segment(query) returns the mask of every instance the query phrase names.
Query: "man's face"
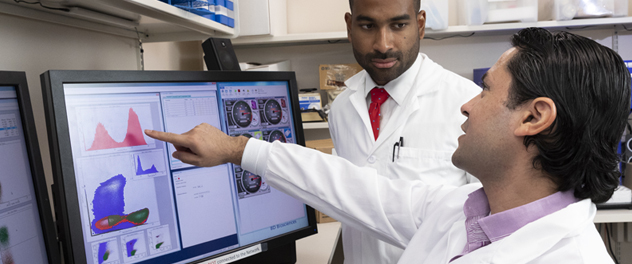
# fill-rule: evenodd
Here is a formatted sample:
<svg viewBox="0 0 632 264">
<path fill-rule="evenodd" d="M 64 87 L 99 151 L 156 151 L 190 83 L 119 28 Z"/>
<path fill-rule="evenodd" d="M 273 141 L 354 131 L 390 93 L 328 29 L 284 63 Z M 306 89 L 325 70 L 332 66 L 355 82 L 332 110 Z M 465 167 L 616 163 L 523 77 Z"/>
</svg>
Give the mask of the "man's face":
<svg viewBox="0 0 632 264">
<path fill-rule="evenodd" d="M 419 52 L 420 39 L 423 38 L 425 23 L 425 12 L 415 10 L 412 0 L 355 0 L 352 9 L 353 14 L 346 13 L 345 18 L 347 24 L 348 38 L 353 47 L 354 55 L 357 61 L 369 74 L 377 84 L 383 85 L 398 77 L 413 64 Z"/>
<path fill-rule="evenodd" d="M 466 133 L 458 138 L 459 146 L 451 158 L 454 165 L 467 171 L 482 180 L 500 176 L 502 170 L 512 165 L 520 148 L 524 148 L 521 138 L 514 135 L 514 130 L 520 125 L 520 106 L 512 110 L 507 107 L 508 94 L 512 79 L 507 69 L 507 62 L 517 51 L 513 48 L 504 53 L 490 70 L 486 74 L 483 79 L 485 87 L 482 92 L 461 107 L 461 111 L 467 118 L 461 129 Z"/>
</svg>

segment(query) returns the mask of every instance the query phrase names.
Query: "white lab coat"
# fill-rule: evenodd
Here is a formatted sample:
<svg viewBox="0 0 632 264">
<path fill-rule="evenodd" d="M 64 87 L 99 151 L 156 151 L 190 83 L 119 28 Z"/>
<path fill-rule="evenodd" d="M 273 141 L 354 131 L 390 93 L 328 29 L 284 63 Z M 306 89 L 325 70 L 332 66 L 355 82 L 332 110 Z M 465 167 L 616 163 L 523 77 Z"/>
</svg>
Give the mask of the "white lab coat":
<svg viewBox="0 0 632 264">
<path fill-rule="evenodd" d="M 425 184 L 421 181 L 395 180 L 380 176 L 374 168 L 355 166 L 346 160 L 292 144 L 272 143 L 255 140 L 249 140 L 242 159 L 242 167 L 264 177 L 268 184 L 359 230 L 405 250 L 398 263 L 443 264 L 461 253 L 466 242 L 465 216 L 463 212 L 463 206 L 468 194 L 481 187 L 480 183 L 468 184 L 460 187 Z M 455 264 L 494 263 L 498 264 L 539 263 L 552 263 L 594 264 L 613 263 L 593 223 L 596 207 L 588 198 L 526 225 L 503 239 L 476 250 L 450 263 Z M 367 255 L 372 252 L 360 252 Z"/>
<path fill-rule="evenodd" d="M 462 105 L 481 92 L 481 88 L 471 81 L 443 68 L 420 52 L 416 61 L 421 63 L 415 79 L 413 87 L 404 87 L 409 90 L 404 103 L 393 110 L 388 122 L 380 127 L 380 133 L 377 141 L 374 139 L 368 113 L 364 86 L 368 72 L 362 71 L 346 81 L 347 89 L 335 99 L 329 117 L 329 127 L 337 154 L 358 166 L 374 168 L 379 174 L 392 179 L 401 179 L 420 180 L 429 184 L 443 184 L 460 186 L 468 182 L 464 171 L 457 168 L 451 163 L 451 157 L 458 145 L 458 137 L 463 133 L 460 127 L 466 118 L 459 111 Z M 368 264 L 395 263 L 402 254 L 402 250 L 343 224 L 343 236 L 345 264 Z M 393 162 L 393 147 L 400 137 L 404 137 L 404 147 L 399 149 L 399 157 Z"/>
</svg>

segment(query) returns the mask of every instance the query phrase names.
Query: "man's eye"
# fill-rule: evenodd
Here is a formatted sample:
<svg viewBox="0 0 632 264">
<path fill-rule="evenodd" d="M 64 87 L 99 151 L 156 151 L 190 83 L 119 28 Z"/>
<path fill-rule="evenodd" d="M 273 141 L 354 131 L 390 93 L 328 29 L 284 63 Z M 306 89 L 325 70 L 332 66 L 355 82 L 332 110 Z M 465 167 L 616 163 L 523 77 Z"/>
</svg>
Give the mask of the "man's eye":
<svg viewBox="0 0 632 264">
<path fill-rule="evenodd" d="M 400 24 L 395 24 L 395 25 L 394 27 L 399 29 L 403 28 L 408 24 L 404 23 L 398 23 Z"/>
<path fill-rule="evenodd" d="M 364 24 L 366 25 L 361 25 L 361 28 L 366 29 L 370 29 L 374 26 L 371 24 Z"/>
<path fill-rule="evenodd" d="M 484 91 L 488 91 L 489 90 L 489 86 L 487 84 L 483 82 L 482 84 L 482 88 Z"/>
</svg>

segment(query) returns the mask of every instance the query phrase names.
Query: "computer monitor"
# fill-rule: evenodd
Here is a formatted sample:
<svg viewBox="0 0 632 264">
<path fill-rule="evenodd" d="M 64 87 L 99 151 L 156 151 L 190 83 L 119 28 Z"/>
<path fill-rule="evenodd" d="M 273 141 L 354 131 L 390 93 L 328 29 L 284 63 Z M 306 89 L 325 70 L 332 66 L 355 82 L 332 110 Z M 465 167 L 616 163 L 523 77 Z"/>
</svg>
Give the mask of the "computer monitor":
<svg viewBox="0 0 632 264">
<path fill-rule="evenodd" d="M 0 200 L 0 263 L 59 263 L 59 253 L 49 199 L 35 128 L 25 73 L 0 71 Z"/>
<path fill-rule="evenodd" d="M 304 145 L 294 72 L 205 72 L 85 71 L 49 71 L 41 75 L 55 183 L 53 189 L 59 234 L 66 263 L 224 263 L 293 242 L 297 239 L 316 233 L 314 210 L 268 185 L 264 179 L 231 164 L 202 168 L 186 164 L 172 157 L 174 146 L 151 138 L 143 134 L 144 129 L 183 133 L 204 122 L 219 128 L 231 135 L 244 135 L 270 141 L 274 139 Z"/>
</svg>

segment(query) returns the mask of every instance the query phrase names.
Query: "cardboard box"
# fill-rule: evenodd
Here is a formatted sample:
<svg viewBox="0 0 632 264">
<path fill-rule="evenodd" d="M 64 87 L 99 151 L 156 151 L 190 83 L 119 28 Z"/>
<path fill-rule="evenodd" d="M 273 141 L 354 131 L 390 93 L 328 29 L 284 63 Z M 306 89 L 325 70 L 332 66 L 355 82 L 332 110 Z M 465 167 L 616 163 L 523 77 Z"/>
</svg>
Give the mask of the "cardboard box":
<svg viewBox="0 0 632 264">
<path fill-rule="evenodd" d="M 339 89 L 345 86 L 344 82 L 351 77 L 357 73 L 363 70 L 363 69 L 359 64 L 356 63 L 352 64 L 323 64 L 319 65 L 320 87 L 321 90 L 332 90 Z"/>
<path fill-rule="evenodd" d="M 321 212 L 317 210 L 315 210 L 316 214 L 316 219 L 317 223 L 324 223 L 335 222 L 338 221 Z"/>
<path fill-rule="evenodd" d="M 306 141 L 306 147 L 318 150 L 324 153 L 331 154 L 332 154 L 332 150 L 334 147 L 332 139 L 323 139 L 321 140 L 312 140 Z"/>
<path fill-rule="evenodd" d="M 332 152 L 333 147 L 334 147 L 332 139 L 324 139 L 320 140 L 314 140 L 306 141 L 306 145 L 307 147 L 315 149 L 325 153 L 331 154 Z M 316 219 L 317 223 L 325 223 L 338 221 L 329 216 L 317 210 L 315 210 L 316 214 Z"/>
</svg>

